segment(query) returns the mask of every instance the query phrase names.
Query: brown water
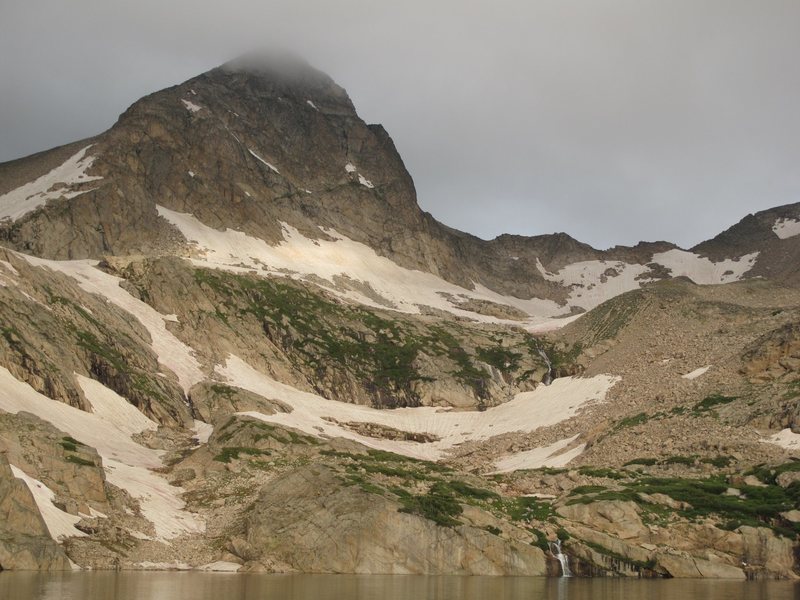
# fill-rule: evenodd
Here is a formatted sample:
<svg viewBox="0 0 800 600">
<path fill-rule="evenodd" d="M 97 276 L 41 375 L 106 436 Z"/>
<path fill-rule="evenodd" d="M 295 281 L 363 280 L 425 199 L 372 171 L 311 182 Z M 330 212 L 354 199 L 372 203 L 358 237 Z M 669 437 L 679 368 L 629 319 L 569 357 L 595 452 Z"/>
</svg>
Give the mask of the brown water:
<svg viewBox="0 0 800 600">
<path fill-rule="evenodd" d="M 515 599 L 538 600 L 779 600 L 800 599 L 800 585 L 789 582 L 751 582 L 692 580 L 563 579 L 510 577 L 307 575 L 252 575 L 160 572 L 39 574 L 1 572 L 0 577 L 0 600 L 11 600 L 435 600 L 496 600 Z"/>
</svg>

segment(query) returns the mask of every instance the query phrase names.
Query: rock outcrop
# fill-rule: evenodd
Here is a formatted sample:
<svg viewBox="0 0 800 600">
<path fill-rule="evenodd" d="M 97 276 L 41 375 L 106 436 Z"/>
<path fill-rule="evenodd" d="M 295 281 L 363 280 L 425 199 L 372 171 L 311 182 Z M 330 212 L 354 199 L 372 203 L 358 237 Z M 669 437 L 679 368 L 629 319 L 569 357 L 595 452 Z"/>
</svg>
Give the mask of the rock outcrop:
<svg viewBox="0 0 800 600">
<path fill-rule="evenodd" d="M 63 550 L 51 537 L 30 491 L 24 482 L 14 477 L 5 455 L 0 452 L 0 570 L 70 570 L 69 560 Z"/>
<path fill-rule="evenodd" d="M 364 491 L 356 485 L 344 485 L 326 466 L 310 465 L 271 482 L 265 486 L 247 522 L 246 541 L 251 553 L 259 555 L 255 562 L 265 566 L 277 561 L 301 572 L 328 573 L 456 574 L 475 575 L 543 575 L 547 573 L 545 557 L 541 550 L 528 544 L 503 539 L 487 531 L 464 525 L 453 528 L 440 526 L 419 516 L 397 512 L 400 505 L 383 497 Z"/>
</svg>

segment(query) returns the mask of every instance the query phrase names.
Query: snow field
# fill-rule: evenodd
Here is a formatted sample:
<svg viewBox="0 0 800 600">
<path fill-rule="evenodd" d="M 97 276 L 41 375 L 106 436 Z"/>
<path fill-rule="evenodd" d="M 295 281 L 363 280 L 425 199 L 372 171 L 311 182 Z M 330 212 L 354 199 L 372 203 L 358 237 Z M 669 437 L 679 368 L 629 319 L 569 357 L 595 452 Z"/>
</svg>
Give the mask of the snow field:
<svg viewBox="0 0 800 600">
<path fill-rule="evenodd" d="M 52 503 L 55 496 L 54 492 L 40 481 L 28 475 L 14 465 L 10 465 L 14 477 L 22 480 L 31 492 L 38 509 L 52 538 L 57 541 L 66 537 L 84 537 L 88 535 L 74 527 L 83 517 L 75 516 L 59 509 Z"/>
<path fill-rule="evenodd" d="M 131 439 L 130 432 L 138 427 L 133 424 L 121 425 L 120 421 L 130 412 L 119 405 L 124 400 L 112 391 L 98 388 L 100 384 L 90 385 L 81 384 L 93 408 L 99 408 L 98 413 L 88 413 L 40 394 L 28 385 L 15 379 L 7 369 L 0 367 L 0 409 L 14 414 L 24 411 L 34 414 L 81 442 L 96 449 L 102 458 L 107 480 L 112 484 L 124 489 L 139 501 L 143 516 L 153 523 L 159 540 L 166 541 L 185 533 L 202 532 L 205 526 L 196 516 L 183 510 L 185 505 L 180 496 L 182 490 L 169 484 L 166 479 L 150 470 L 162 467 L 161 452 L 140 445 Z M 138 421 L 143 428 L 149 428 L 145 422 Z"/>
<path fill-rule="evenodd" d="M 59 166 L 33 181 L 0 196 L 0 220 L 7 219 L 14 221 L 46 204 L 48 200 L 64 197 L 71 199 L 90 190 L 76 191 L 67 191 L 68 187 L 74 185 L 101 179 L 103 177 L 86 175 L 85 171 L 91 167 L 96 158 L 85 155 L 91 144 L 82 149 Z"/>
<path fill-rule="evenodd" d="M 497 473 L 503 473 L 525 469 L 533 469 L 545 467 L 551 467 L 556 468 L 564 466 L 584 451 L 586 444 L 581 444 L 566 452 L 561 452 L 577 440 L 578 434 L 571 437 L 559 440 L 550 445 L 520 452 L 503 458 L 495 462 Z"/>
<path fill-rule="evenodd" d="M 718 263 L 713 263 L 710 259 L 682 250 L 674 249 L 666 252 L 654 254 L 651 261 L 660 264 L 671 270 L 672 277 L 685 276 L 700 285 L 708 285 L 728 283 L 740 280 L 754 265 L 759 253 L 756 252 L 742 256 L 738 259 L 726 259 Z"/>
<path fill-rule="evenodd" d="M 245 412 L 241 414 L 293 428 L 314 436 L 342 437 L 356 441 L 370 447 L 426 460 L 440 460 L 447 451 L 464 442 L 485 440 L 497 435 L 514 432 L 528 432 L 569 419 L 584 407 L 604 401 L 606 393 L 620 378 L 600 374 L 591 378 L 558 378 L 550 386 L 539 386 L 533 391 L 518 394 L 513 400 L 485 411 L 455 411 L 432 407 L 405 408 L 390 410 L 380 410 L 369 407 L 332 401 L 278 382 L 257 371 L 236 356 L 231 355 L 224 366 L 218 366 L 216 372 L 229 383 L 267 398 L 281 401 L 292 407 L 292 412 L 267 415 L 256 412 Z M 343 426 L 329 421 L 326 417 L 345 423 L 371 423 L 412 433 L 425 433 L 437 436 L 439 441 L 424 443 L 376 439 L 358 434 Z"/>
<path fill-rule="evenodd" d="M 311 240 L 289 225 L 283 224 L 284 241 L 273 247 L 262 240 L 234 230 L 218 231 L 203 224 L 192 215 L 174 211 L 158 206 L 159 214 L 172 224 L 204 253 L 202 259 L 193 260 L 195 265 L 237 272 L 255 270 L 263 274 L 301 279 L 310 275 L 328 281 L 327 291 L 342 298 L 377 308 L 387 308 L 353 289 L 344 290 L 333 282 L 344 277 L 369 284 L 374 291 L 399 311 L 418 315 L 422 304 L 483 322 L 506 323 L 511 322 L 462 310 L 442 296 L 441 292 L 457 297 L 462 296 L 513 306 L 533 316 L 531 324 L 555 321 L 549 318 L 566 310 L 554 302 L 540 299 L 524 300 L 498 294 L 480 285 L 470 290 L 452 284 L 430 273 L 403 268 L 387 258 L 379 256 L 370 248 L 330 230 L 324 232 L 334 240 Z"/>
<path fill-rule="evenodd" d="M 800 450 L 800 434 L 795 433 L 789 428 L 785 428 L 779 432 L 763 440 L 763 441 L 780 446 L 785 449 L 790 450 Z"/>
<path fill-rule="evenodd" d="M 151 338 L 152 348 L 161 364 L 176 374 L 185 393 L 195 384 L 205 379 L 199 363 L 194 356 L 192 349 L 176 338 L 166 327 L 165 322 L 174 320 L 172 315 L 162 315 L 147 304 L 131 295 L 119 285 L 122 279 L 95 269 L 97 262 L 89 260 L 69 261 L 55 261 L 37 258 L 28 255 L 18 254 L 32 265 L 43 267 L 68 275 L 77 281 L 83 290 L 100 296 L 136 317 L 147 330 Z"/>
<path fill-rule="evenodd" d="M 776 220 L 772 228 L 773 231 L 778 238 L 783 239 L 787 239 L 795 236 L 800 235 L 800 220 L 787 218 L 785 218 Z"/>
</svg>

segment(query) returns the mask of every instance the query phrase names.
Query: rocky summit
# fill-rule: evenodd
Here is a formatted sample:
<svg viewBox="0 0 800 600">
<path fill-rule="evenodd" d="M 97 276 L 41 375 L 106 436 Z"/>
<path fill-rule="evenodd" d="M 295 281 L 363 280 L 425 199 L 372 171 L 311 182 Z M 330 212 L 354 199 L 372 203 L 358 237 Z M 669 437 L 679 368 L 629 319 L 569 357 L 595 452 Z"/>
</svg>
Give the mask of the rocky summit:
<svg viewBox="0 0 800 600">
<path fill-rule="evenodd" d="M 274 54 L 243 57 L 133 103 L 112 128 L 95 137 L 0 165 L 0 569 L 186 569 L 258 572 L 563 575 L 663 577 L 798 578 L 800 563 L 800 203 L 746 216 L 725 232 L 688 250 L 663 241 L 597 250 L 562 233 L 530 237 L 505 235 L 489 241 L 449 228 L 418 208 L 413 181 L 386 130 L 360 120 L 347 93 L 330 78 L 295 57 Z"/>
</svg>

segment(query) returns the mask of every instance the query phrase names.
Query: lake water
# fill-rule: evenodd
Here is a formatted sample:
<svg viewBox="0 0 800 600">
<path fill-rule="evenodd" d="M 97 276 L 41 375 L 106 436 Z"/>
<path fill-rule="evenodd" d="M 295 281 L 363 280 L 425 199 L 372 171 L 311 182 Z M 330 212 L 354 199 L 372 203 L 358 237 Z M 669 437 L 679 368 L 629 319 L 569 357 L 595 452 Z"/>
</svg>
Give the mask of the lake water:
<svg viewBox="0 0 800 600">
<path fill-rule="evenodd" d="M 517 600 L 692 600 L 800 600 L 800 584 L 778 581 L 756 582 L 681 580 L 566 579 L 510 577 L 307 575 L 246 575 L 184 572 L 110 572 L 47 574 L 0 572 L 0 600 L 11 600 L 435 600 Z"/>
</svg>

